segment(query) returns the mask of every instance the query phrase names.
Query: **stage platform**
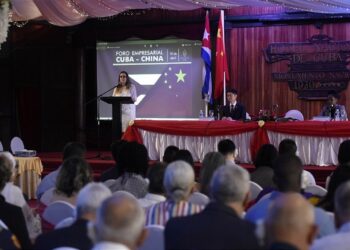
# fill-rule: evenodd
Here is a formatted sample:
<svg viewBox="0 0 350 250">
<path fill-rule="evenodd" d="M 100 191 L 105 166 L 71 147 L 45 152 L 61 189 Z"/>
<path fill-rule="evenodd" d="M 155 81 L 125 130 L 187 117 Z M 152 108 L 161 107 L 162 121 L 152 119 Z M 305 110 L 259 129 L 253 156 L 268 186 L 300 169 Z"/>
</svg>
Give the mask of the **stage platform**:
<svg viewBox="0 0 350 250">
<path fill-rule="evenodd" d="M 92 168 L 95 181 L 98 181 L 101 173 L 109 168 L 114 166 L 114 162 L 111 153 L 107 151 L 97 152 L 99 151 L 88 151 L 86 155 L 86 159 Z M 44 168 L 42 176 L 46 175 L 57 168 L 61 164 L 62 160 L 62 152 L 44 152 L 42 153 L 38 153 L 38 155 L 41 159 Z M 312 166 L 308 165 L 303 167 L 304 169 L 310 171 L 315 177 L 318 185 L 324 186 L 326 179 L 335 168 L 335 166 Z M 239 164 L 250 172 L 254 170 L 254 166 L 249 164 Z M 199 173 L 201 165 L 199 162 L 195 163 L 195 168 L 196 176 L 199 176 Z M 150 161 L 150 164 L 157 162 L 155 161 Z"/>
</svg>

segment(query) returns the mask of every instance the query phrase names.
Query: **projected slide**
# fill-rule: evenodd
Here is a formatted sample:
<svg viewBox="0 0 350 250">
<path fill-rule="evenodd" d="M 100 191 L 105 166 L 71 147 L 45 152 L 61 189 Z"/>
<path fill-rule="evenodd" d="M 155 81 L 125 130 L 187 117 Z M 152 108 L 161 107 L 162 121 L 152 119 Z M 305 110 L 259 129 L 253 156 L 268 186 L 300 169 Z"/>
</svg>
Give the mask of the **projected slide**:
<svg viewBox="0 0 350 250">
<path fill-rule="evenodd" d="M 204 105 L 201 95 L 202 82 L 202 61 L 200 56 L 201 42 L 179 39 L 147 40 L 134 40 L 111 43 L 98 42 L 97 46 L 97 87 L 98 95 L 117 85 L 118 76 L 120 71 L 127 71 L 132 82 L 136 86 L 138 97 L 136 104 L 136 118 L 198 118 L 199 109 L 203 109 Z M 102 102 L 100 104 L 100 119 L 111 119 L 111 106 Z M 108 96 L 112 95 L 112 90 L 103 95 Z"/>
</svg>

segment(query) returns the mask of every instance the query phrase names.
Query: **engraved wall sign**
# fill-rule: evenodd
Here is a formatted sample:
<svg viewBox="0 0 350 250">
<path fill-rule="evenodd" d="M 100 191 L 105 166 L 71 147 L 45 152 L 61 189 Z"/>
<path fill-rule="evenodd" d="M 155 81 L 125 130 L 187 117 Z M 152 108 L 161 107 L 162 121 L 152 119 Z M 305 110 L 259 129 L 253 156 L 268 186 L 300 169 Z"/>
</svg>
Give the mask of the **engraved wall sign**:
<svg viewBox="0 0 350 250">
<path fill-rule="evenodd" d="M 314 35 L 307 42 L 295 43 L 271 43 L 264 51 L 265 60 L 269 63 L 274 63 L 280 61 L 287 60 L 289 72 L 276 72 L 272 73 L 273 80 L 278 81 L 287 81 L 291 90 L 298 92 L 299 98 L 306 99 L 323 99 L 327 97 L 329 91 L 335 91 L 338 93 L 346 89 L 350 78 L 350 73 L 348 66 L 350 59 L 350 41 L 333 41 L 328 35 Z"/>
</svg>

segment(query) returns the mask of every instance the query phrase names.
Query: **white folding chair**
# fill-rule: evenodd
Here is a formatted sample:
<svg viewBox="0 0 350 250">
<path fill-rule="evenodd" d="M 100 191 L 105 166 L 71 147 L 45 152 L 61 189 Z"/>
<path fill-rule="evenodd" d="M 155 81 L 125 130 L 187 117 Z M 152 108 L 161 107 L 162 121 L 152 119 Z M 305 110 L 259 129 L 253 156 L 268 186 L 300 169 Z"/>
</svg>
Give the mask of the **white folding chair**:
<svg viewBox="0 0 350 250">
<path fill-rule="evenodd" d="M 138 248 L 138 250 L 164 250 L 164 227 L 159 225 L 148 225 L 150 226 L 146 226 L 146 228 L 148 231 L 148 236 L 147 238 L 141 247 Z"/>
<path fill-rule="evenodd" d="M 302 113 L 298 110 L 290 110 L 285 114 L 285 118 L 291 118 L 295 120 L 302 121 L 304 121 L 304 117 Z"/>
<path fill-rule="evenodd" d="M 43 193 L 40 199 L 40 202 L 47 206 L 50 205 L 51 202 L 53 197 L 53 193 L 55 189 L 56 188 L 51 188 L 49 189 Z"/>
<path fill-rule="evenodd" d="M 75 221 L 75 218 L 73 217 L 68 217 L 59 222 L 55 225 L 55 229 L 58 229 L 68 227 L 72 225 Z"/>
<path fill-rule="evenodd" d="M 195 204 L 200 205 L 204 205 L 204 206 L 208 204 L 210 200 L 209 201 L 209 197 L 204 194 L 203 194 L 199 192 L 194 192 L 194 194 L 193 192 L 189 198 L 189 202 Z"/>
<path fill-rule="evenodd" d="M 303 170 L 302 175 L 302 184 L 301 184 L 303 189 L 304 189 L 309 186 L 314 186 L 316 185 L 316 181 L 314 177 L 309 171 L 305 170 Z"/>
<path fill-rule="evenodd" d="M 250 197 L 249 201 L 255 200 L 259 194 L 263 189 L 260 185 L 252 181 L 250 181 Z"/>
<path fill-rule="evenodd" d="M 56 201 L 52 203 L 45 209 L 45 210 L 42 216 L 48 222 L 53 225 L 55 225 L 62 221 L 64 219 L 70 217 L 75 217 L 75 207 L 69 203 L 64 201 Z"/>
<path fill-rule="evenodd" d="M 311 185 L 313 186 L 309 186 L 304 189 L 304 191 L 312 194 L 315 195 L 322 197 L 326 195 L 327 194 L 327 190 L 324 188 L 320 186 L 316 185 Z"/>
<path fill-rule="evenodd" d="M 24 144 L 21 138 L 17 137 L 13 137 L 10 143 L 11 152 L 14 154 L 17 152 L 15 151 L 20 151 L 25 149 Z"/>
</svg>

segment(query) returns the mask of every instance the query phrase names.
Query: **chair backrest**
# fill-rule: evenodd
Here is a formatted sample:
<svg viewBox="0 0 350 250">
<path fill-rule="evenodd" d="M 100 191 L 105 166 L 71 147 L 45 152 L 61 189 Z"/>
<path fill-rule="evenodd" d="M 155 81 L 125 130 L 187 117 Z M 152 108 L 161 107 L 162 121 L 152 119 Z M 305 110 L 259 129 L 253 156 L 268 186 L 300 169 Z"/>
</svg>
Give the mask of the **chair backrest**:
<svg viewBox="0 0 350 250">
<path fill-rule="evenodd" d="M 304 117 L 302 113 L 298 110 L 290 110 L 285 114 L 285 118 L 290 118 L 300 121 L 304 121 Z"/>
<path fill-rule="evenodd" d="M 14 155 L 16 151 L 24 150 L 25 149 L 24 144 L 21 138 L 17 137 L 13 137 L 10 144 L 11 151 Z"/>
<path fill-rule="evenodd" d="M 195 204 L 200 205 L 204 205 L 204 206 L 208 204 L 210 200 L 209 197 L 204 194 L 203 194 L 199 192 L 194 192 L 194 194 L 193 192 L 189 198 L 189 202 Z"/>
<path fill-rule="evenodd" d="M 45 210 L 42 216 L 48 222 L 53 225 L 55 225 L 62 221 L 64 219 L 70 217 L 75 217 L 75 207 L 69 203 L 64 201 L 56 201 L 52 203 L 45 209 Z"/>
<path fill-rule="evenodd" d="M 0 152 L 4 151 L 3 145 L 2 144 L 0 140 Z"/>
<path fill-rule="evenodd" d="M 43 193 L 40 199 L 40 202 L 47 206 L 51 203 L 53 197 L 53 193 L 55 189 L 54 187 L 49 189 Z"/>
<path fill-rule="evenodd" d="M 301 184 L 303 189 L 304 189 L 309 186 L 314 186 L 316 185 L 316 181 L 314 177 L 309 171 L 305 170 L 303 170 L 302 175 L 302 180 Z"/>
<path fill-rule="evenodd" d="M 260 185 L 252 181 L 250 181 L 250 197 L 249 201 L 255 200 L 259 194 L 263 189 Z"/>
<path fill-rule="evenodd" d="M 55 225 L 55 229 L 58 229 L 71 226 L 75 221 L 75 218 L 73 217 L 68 217 L 64 219 Z"/>
<path fill-rule="evenodd" d="M 138 248 L 138 250 L 164 250 L 164 227 L 159 225 L 148 225 L 150 226 L 146 226 L 146 228 L 148 231 L 148 236 L 147 238 L 141 247 Z"/>
<path fill-rule="evenodd" d="M 327 190 L 324 188 L 320 186 L 316 185 L 314 185 L 306 187 L 304 191 L 309 193 L 313 193 L 311 194 L 316 195 L 322 197 L 326 195 L 327 194 Z"/>
</svg>

